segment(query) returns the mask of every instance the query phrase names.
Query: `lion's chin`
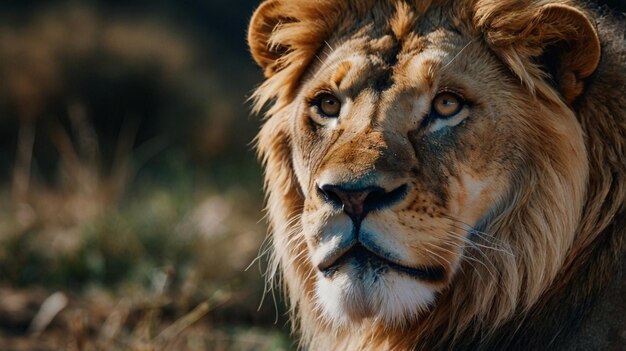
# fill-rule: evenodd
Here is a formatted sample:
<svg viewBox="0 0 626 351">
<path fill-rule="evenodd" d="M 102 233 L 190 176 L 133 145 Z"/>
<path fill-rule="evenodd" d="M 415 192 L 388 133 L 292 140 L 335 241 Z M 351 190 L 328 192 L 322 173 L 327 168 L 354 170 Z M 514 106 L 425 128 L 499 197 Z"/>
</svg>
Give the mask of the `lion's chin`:
<svg viewBox="0 0 626 351">
<path fill-rule="evenodd" d="M 318 272 L 316 288 L 317 302 L 324 317 L 334 328 L 346 328 L 357 327 L 367 320 L 371 320 L 391 328 L 401 327 L 407 323 L 418 319 L 434 300 L 435 292 L 433 288 L 414 278 L 391 269 L 378 261 L 364 260 L 355 257 L 347 260 L 335 269 L 331 274 Z"/>
</svg>

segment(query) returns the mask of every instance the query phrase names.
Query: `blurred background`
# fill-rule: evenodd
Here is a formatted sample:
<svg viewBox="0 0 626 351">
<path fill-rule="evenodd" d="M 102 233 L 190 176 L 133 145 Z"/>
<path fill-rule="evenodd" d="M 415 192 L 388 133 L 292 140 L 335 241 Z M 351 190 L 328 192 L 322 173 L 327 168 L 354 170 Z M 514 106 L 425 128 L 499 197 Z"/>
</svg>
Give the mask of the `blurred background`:
<svg viewBox="0 0 626 351">
<path fill-rule="evenodd" d="M 261 122 L 250 114 L 247 98 L 262 76 L 249 56 L 245 40 L 246 26 L 258 1 L 197 0 L 7 1 L 0 2 L 0 350 L 154 350 L 285 350 L 291 348 L 283 307 L 268 293 L 264 295 L 264 261 L 255 262 L 267 232 L 262 211 L 262 180 L 251 142 Z"/>
<path fill-rule="evenodd" d="M 245 40 L 247 23 L 258 1 L 201 0 L 5 0 L 0 3 L 0 350 L 294 350 L 280 294 L 271 292 L 264 282 L 265 259 L 255 259 L 266 250 L 261 172 L 251 143 L 260 123 L 245 100 L 263 77 L 249 56 Z M 624 11 L 624 0 L 606 1 L 613 10 Z"/>
</svg>

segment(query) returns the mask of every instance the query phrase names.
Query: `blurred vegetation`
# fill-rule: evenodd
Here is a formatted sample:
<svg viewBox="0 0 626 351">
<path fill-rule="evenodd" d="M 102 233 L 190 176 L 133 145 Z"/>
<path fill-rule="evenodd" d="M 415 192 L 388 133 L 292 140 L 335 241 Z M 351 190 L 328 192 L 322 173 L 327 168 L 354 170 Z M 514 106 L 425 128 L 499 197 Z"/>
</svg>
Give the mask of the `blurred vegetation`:
<svg viewBox="0 0 626 351">
<path fill-rule="evenodd" d="M 264 260 L 255 261 L 266 235 L 262 209 L 261 175 L 251 143 L 260 121 L 250 115 L 245 99 L 261 77 L 248 54 L 245 39 L 245 29 L 256 2 L 192 1 L 33 1 L 6 1 L 0 4 L 0 230 L 0 350 L 292 350 L 283 305 L 268 293 L 262 276 Z"/>
</svg>

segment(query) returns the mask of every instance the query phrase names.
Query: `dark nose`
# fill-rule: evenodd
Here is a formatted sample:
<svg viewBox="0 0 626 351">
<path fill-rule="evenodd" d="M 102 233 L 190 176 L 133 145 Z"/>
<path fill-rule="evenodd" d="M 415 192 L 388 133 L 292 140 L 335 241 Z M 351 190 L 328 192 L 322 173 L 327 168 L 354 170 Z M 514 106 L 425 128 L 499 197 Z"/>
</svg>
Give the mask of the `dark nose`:
<svg viewBox="0 0 626 351">
<path fill-rule="evenodd" d="M 402 185 L 389 192 L 382 188 L 374 186 L 358 189 L 354 189 L 332 184 L 325 184 L 318 187 L 320 194 L 323 199 L 334 206 L 339 207 L 356 223 L 361 222 L 369 212 L 386 208 L 401 200 L 406 194 L 407 185 Z"/>
</svg>

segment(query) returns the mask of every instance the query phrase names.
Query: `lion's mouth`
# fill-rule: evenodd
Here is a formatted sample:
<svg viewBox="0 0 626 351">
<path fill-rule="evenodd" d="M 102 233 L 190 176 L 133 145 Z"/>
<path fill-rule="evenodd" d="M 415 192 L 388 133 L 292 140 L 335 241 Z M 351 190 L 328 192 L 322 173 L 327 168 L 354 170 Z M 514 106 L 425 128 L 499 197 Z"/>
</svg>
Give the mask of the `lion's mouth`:
<svg viewBox="0 0 626 351">
<path fill-rule="evenodd" d="M 408 267 L 392 261 L 384 257 L 377 253 L 370 250 L 358 242 L 350 248 L 333 262 L 318 266 L 318 268 L 327 279 L 333 277 L 340 267 L 350 262 L 352 262 L 360 268 L 364 268 L 368 267 L 382 273 L 384 267 L 386 267 L 400 273 L 405 274 L 418 279 L 428 281 L 440 281 L 444 279 L 445 275 L 445 269 L 440 266 Z"/>
</svg>

